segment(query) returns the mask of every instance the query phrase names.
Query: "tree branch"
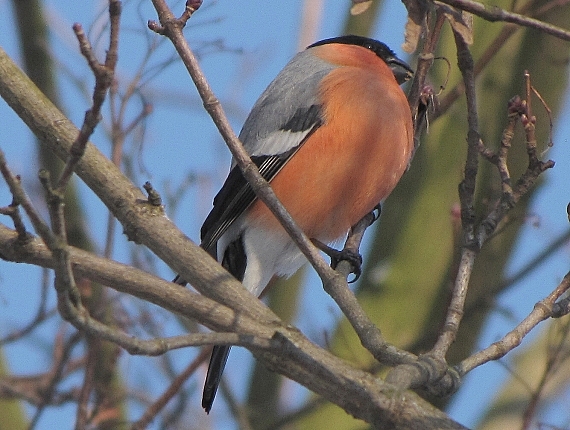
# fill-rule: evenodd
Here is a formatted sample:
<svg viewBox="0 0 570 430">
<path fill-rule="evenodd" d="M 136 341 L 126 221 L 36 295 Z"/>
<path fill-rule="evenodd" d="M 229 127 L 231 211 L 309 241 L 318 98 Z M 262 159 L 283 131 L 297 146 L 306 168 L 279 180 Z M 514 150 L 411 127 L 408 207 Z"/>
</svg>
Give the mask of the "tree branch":
<svg viewBox="0 0 570 430">
<path fill-rule="evenodd" d="M 570 31 L 561 28 L 530 17 L 511 12 L 506 11 L 496 6 L 490 6 L 471 0 L 435 0 L 434 4 L 446 4 L 461 10 L 472 13 L 488 21 L 493 22 L 500 21 L 512 23 L 535 29 L 563 40 L 570 41 Z"/>
<path fill-rule="evenodd" d="M 470 277 L 476 257 L 481 245 L 475 242 L 475 221 L 474 198 L 478 164 L 478 144 L 480 139 L 479 134 L 477 107 L 475 91 L 475 80 L 473 66 L 473 60 L 467 44 L 459 33 L 453 31 L 457 48 L 458 65 L 463 77 L 466 93 L 468 117 L 467 156 L 464 173 L 464 178 L 459 186 L 459 196 L 461 204 L 461 216 L 464 242 L 461 259 L 443 329 L 430 353 L 444 362 L 447 351 L 455 339 L 464 312 L 464 308 Z"/>
<path fill-rule="evenodd" d="M 340 406 L 353 415 L 379 427 L 406 429 L 418 426 L 428 429 L 459 429 L 463 427 L 449 419 L 445 414 L 430 405 L 412 392 L 401 391 L 366 372 L 353 368 L 344 361 L 311 343 L 297 330 L 276 321 L 261 321 L 246 314 L 240 314 L 201 295 L 134 268 L 102 258 L 69 246 L 70 261 L 77 276 L 86 277 L 120 291 L 148 301 L 175 313 L 198 320 L 205 325 L 222 333 L 213 334 L 203 337 L 204 342 L 228 341 L 246 346 L 274 370 L 298 382 Z M 11 261 L 23 262 L 53 268 L 56 263 L 47 247 L 38 239 L 33 239 L 24 244 L 18 242 L 16 232 L 0 225 L 0 256 Z M 191 339 L 198 344 L 202 343 L 199 337 L 190 337 L 174 339 L 176 343 Z"/>
<path fill-rule="evenodd" d="M 570 289 L 570 273 L 569 271 L 555 290 L 542 300 L 535 304 L 534 308 L 526 318 L 500 340 L 492 344 L 488 347 L 472 355 L 464 360 L 456 366 L 457 371 L 462 375 L 485 363 L 502 358 L 509 352 L 521 344 L 522 340 L 541 322 L 547 319 L 561 316 L 556 313 L 556 307 L 558 299 Z"/>
<path fill-rule="evenodd" d="M 122 224 L 126 235 L 131 240 L 145 245 L 202 293 L 224 304 L 231 304 L 237 312 L 258 317 L 261 321 L 276 320 L 276 316 L 258 300 L 254 300 L 233 277 L 217 264 L 212 264 L 213 260 L 208 254 L 188 239 L 168 218 L 163 215 L 162 208 L 157 208 L 149 204 L 140 190 L 136 187 L 92 144 L 88 143 L 84 154 L 75 170 L 78 175 L 95 193 Z M 40 140 L 61 159 L 66 160 L 78 132 L 77 128 L 50 102 L 0 48 L 0 94 Z"/>
</svg>

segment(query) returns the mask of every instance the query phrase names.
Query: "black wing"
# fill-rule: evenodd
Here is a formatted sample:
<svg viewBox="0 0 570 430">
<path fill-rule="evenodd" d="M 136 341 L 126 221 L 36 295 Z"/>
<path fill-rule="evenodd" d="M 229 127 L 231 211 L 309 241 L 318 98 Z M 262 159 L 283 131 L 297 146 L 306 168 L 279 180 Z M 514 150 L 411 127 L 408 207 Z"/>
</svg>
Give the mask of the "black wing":
<svg viewBox="0 0 570 430">
<path fill-rule="evenodd" d="M 234 166 L 221 189 L 214 199 L 213 204 L 214 206 L 201 227 L 201 246 L 217 259 L 216 243 L 232 224 L 256 199 L 255 193 L 244 177 L 238 166 Z M 298 145 L 280 154 L 272 155 L 253 156 L 252 160 L 258 168 L 263 178 L 269 182 L 273 179 L 318 127 L 322 124 L 321 109 L 320 105 L 313 105 L 308 108 L 298 109 L 295 114 L 276 132 L 284 134 L 289 134 L 288 139 L 290 139 L 290 133 L 300 133 L 303 137 Z"/>
</svg>

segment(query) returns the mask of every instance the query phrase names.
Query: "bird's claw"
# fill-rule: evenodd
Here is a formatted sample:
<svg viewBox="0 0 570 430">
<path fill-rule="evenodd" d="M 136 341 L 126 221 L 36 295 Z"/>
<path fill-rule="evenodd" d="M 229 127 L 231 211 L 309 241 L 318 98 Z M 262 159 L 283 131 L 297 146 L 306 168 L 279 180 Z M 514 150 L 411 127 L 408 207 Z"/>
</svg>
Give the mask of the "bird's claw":
<svg viewBox="0 0 570 430">
<path fill-rule="evenodd" d="M 353 251 L 349 249 L 344 249 L 342 250 L 333 250 L 336 251 L 334 255 L 330 255 L 331 259 L 331 266 L 334 270 L 341 261 L 346 261 L 351 264 L 352 268 L 351 273 L 354 274 L 354 278 L 348 281 L 348 283 L 353 283 L 357 281 L 360 277 L 362 273 L 362 264 L 363 260 L 361 255 L 357 252 Z"/>
<path fill-rule="evenodd" d="M 331 258 L 331 268 L 335 270 L 341 261 L 346 261 L 350 263 L 352 267 L 351 273 L 354 274 L 354 278 L 348 281 L 348 283 L 353 283 L 358 280 L 362 272 L 362 256 L 357 252 L 348 249 L 338 250 L 323 243 L 316 239 L 312 239 L 312 243 Z"/>
</svg>

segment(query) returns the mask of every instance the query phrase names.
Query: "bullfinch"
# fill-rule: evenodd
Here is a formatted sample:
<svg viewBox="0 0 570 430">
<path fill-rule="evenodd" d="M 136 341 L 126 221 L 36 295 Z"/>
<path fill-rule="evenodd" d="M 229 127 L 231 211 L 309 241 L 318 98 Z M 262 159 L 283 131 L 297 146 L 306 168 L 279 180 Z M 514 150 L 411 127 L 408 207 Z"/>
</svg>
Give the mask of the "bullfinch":
<svg viewBox="0 0 570 430">
<path fill-rule="evenodd" d="M 413 75 L 411 68 L 383 43 L 369 38 L 349 35 L 319 41 L 296 55 L 274 79 L 256 102 L 242 128 L 239 138 L 262 175 L 271 185 L 277 196 L 308 237 L 326 243 L 341 238 L 355 224 L 389 195 L 408 166 L 413 150 L 413 127 L 409 105 L 400 85 Z M 254 295 L 259 296 L 274 276 L 291 276 L 305 263 L 305 258 L 270 211 L 256 196 L 233 160 L 229 175 L 213 202 L 213 207 L 201 229 L 201 246 L 217 260 Z M 202 406 L 209 414 L 231 346 L 214 346 L 204 386 Z"/>
</svg>

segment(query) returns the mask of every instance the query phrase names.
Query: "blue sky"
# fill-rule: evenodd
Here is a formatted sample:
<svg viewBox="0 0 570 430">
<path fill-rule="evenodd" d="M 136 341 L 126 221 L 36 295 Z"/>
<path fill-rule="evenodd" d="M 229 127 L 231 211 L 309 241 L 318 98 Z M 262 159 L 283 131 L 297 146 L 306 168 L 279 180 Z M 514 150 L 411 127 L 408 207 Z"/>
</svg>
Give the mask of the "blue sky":
<svg viewBox="0 0 570 430">
<path fill-rule="evenodd" d="M 301 1 L 275 2 L 260 0 L 241 2 L 220 0 L 206 4 L 189 23 L 186 33 L 191 45 L 203 53 L 201 64 L 215 92 L 225 106 L 234 128 L 238 131 L 248 111 L 264 88 L 298 49 Z M 143 89 L 141 97 L 154 105 L 154 114 L 147 120 L 144 148 L 129 148 L 137 157 L 133 162 L 141 184 L 148 179 L 158 187 L 176 187 L 190 170 L 199 180 L 188 190 L 172 217 L 192 239 L 197 240 L 199 227 L 210 207 L 212 198 L 227 173 L 230 157 L 211 121 L 204 111 L 188 76 L 180 63 L 176 62 L 163 70 L 158 77 Z M 570 189 L 568 185 L 570 118 L 560 119 L 554 135 L 555 145 L 547 156 L 557 161 L 556 168 L 549 172 L 544 187 L 534 200 L 532 212 L 540 222 L 537 227 L 528 222 L 508 269 L 513 274 L 544 246 L 569 228 L 565 207 L 570 199 Z M 84 2 L 46 0 L 48 14 L 57 29 L 52 35 L 52 44 L 56 59 L 68 69 L 57 76 L 62 91 L 64 108 L 76 125 L 80 124 L 88 103 L 72 81 L 72 77 L 85 78 L 91 86 L 92 78 L 83 58 L 79 56 L 71 28 L 72 22 L 81 22 L 87 29 L 101 10 L 104 2 Z M 499 338 L 530 311 L 534 303 L 546 295 L 568 270 L 568 249 L 564 248 L 539 269 L 501 297 L 501 303 L 513 310 L 511 317 L 495 314 L 487 324 L 479 345 L 485 346 Z M 0 261 L 0 337 L 17 328 L 23 314 L 33 315 L 38 302 L 21 283 L 25 275 L 26 285 L 37 285 L 42 271 Z M 34 176 L 39 168 L 34 157 L 34 141 L 22 123 L 4 102 L 0 100 L 0 145 L 14 171 L 23 175 L 25 185 L 31 190 L 38 186 Z M 124 83 L 133 77 L 145 51 L 145 43 L 158 40 L 147 32 L 142 23 L 157 16 L 149 2 L 136 8 L 137 2 L 125 2 L 118 76 Z M 471 373 L 451 407 L 451 415 L 467 426 L 473 426 L 484 407 L 493 397 L 475 395 L 483 386 L 487 393 L 495 392 L 508 375 L 501 365 L 489 364 Z M 42 371 L 49 357 L 49 349 L 38 349 L 37 345 L 50 345 L 41 337 L 58 327 L 59 321 L 53 319 L 33 336 L 34 342 L 13 344 L 7 351 L 10 365 L 14 372 Z M 299 326 L 309 332 L 317 333 L 338 315 L 333 303 L 309 274 L 308 301 L 318 309 L 302 305 Z M 403 42 L 404 6 L 396 0 L 387 0 L 383 16 L 372 36 L 385 42 L 404 58 L 399 45 Z M 317 39 L 335 36 L 341 32 L 346 8 L 331 0 L 325 2 Z M 17 42 L 14 38 L 11 9 L 9 1 L 0 1 L 0 45 L 18 62 L 19 58 Z M 106 210 L 83 185 L 80 194 L 89 207 L 88 220 L 91 226 L 105 228 Z M 65 407 L 44 415 L 39 428 L 62 428 L 73 419 L 73 408 Z M 116 260 L 129 261 L 132 251 L 118 227 Z M 141 369 L 128 367 L 135 359 L 124 355 L 123 359 L 129 371 L 151 387 L 153 382 Z M 92 139 L 104 153 L 110 153 L 103 126 Z M 172 51 L 172 46 L 163 40 L 154 58 L 168 58 Z M 248 359 L 249 353 L 234 350 L 229 364 Z M 11 201 L 5 185 L 0 185 L 1 206 Z M 221 50 L 207 47 L 211 40 L 219 40 L 225 47 Z M 104 235 L 93 236 L 100 250 L 104 249 Z M 239 387 L 244 377 L 234 377 L 230 382 L 241 393 Z M 171 277 L 169 269 L 159 264 L 158 271 L 162 276 Z M 188 352 L 178 352 L 174 356 L 187 363 Z M 104 37 L 96 46 L 101 55 L 107 42 Z M 233 428 L 223 419 L 217 422 L 216 428 Z M 132 119 L 138 113 L 135 106 L 128 112 Z M 566 96 L 564 112 L 568 112 L 570 97 Z M 96 24 L 90 35 L 97 35 Z"/>
</svg>

